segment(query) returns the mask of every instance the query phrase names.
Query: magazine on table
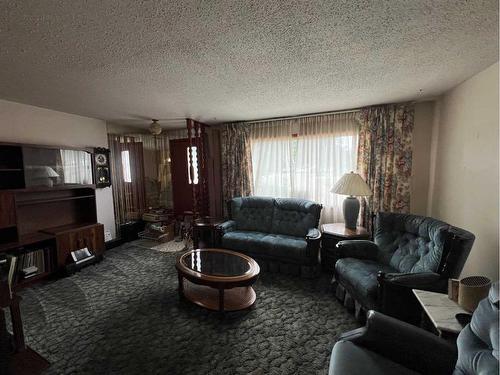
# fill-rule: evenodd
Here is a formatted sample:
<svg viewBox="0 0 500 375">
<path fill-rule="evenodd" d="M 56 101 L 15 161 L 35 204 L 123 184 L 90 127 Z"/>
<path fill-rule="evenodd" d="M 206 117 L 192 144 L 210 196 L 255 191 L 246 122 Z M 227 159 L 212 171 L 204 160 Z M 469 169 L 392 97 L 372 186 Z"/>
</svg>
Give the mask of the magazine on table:
<svg viewBox="0 0 500 375">
<path fill-rule="evenodd" d="M 71 252 L 72 257 L 75 263 L 78 264 L 83 263 L 89 260 L 94 258 L 94 256 L 89 250 L 87 247 L 74 251 Z"/>
</svg>

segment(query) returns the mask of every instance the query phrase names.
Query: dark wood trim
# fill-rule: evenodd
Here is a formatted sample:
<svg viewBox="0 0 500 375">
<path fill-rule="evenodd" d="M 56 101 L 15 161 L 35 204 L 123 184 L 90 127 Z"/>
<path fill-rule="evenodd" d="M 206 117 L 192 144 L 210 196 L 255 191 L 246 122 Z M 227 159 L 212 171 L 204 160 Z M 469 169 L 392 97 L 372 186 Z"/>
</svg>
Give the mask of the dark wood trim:
<svg viewBox="0 0 500 375">
<path fill-rule="evenodd" d="M 347 239 L 352 239 L 361 238 L 365 239 L 370 236 L 368 232 L 365 227 L 357 226 L 356 230 L 346 228 L 344 223 L 331 223 L 329 224 L 323 224 L 321 227 L 321 231 L 323 234 L 327 234 Z"/>
<path fill-rule="evenodd" d="M 48 149 L 61 149 L 61 148 L 69 150 L 82 151 L 88 152 L 92 154 L 93 152 L 93 148 L 91 147 L 81 147 L 65 145 L 51 145 L 37 144 L 25 143 L 5 142 L 0 142 L 0 146 L 7 146 L 28 147 L 32 147 Z"/>
<path fill-rule="evenodd" d="M 60 185 L 52 187 L 45 187 L 45 186 L 15 189 L 2 189 L 1 192 L 21 193 L 38 192 L 46 192 L 55 191 L 66 190 L 85 189 L 83 188 L 92 189 L 96 190 L 96 185 L 94 184 L 82 185 L 84 184 L 69 184 L 67 185 Z"/>
</svg>

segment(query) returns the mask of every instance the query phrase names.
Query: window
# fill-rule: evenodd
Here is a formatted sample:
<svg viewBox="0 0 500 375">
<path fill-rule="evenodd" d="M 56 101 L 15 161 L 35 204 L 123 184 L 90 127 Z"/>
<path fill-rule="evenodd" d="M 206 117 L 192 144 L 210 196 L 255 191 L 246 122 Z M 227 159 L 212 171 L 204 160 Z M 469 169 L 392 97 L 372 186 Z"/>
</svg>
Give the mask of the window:
<svg viewBox="0 0 500 375">
<path fill-rule="evenodd" d="M 343 114 L 343 116 L 333 115 L 287 121 L 281 121 L 279 125 L 267 123 L 257 126 L 250 131 L 254 190 L 254 194 L 263 196 L 304 198 L 323 204 L 322 221 L 338 222 L 342 220 L 342 205 L 343 197 L 330 192 L 333 185 L 345 173 L 356 169 L 358 130 L 358 125 L 353 114 Z"/>
<path fill-rule="evenodd" d="M 128 150 L 125 150 L 121 152 L 121 156 L 122 166 L 123 176 L 124 182 L 132 182 L 131 175 L 130 159 L 130 155 Z"/>
<path fill-rule="evenodd" d="M 198 171 L 198 166 L 197 147 L 195 146 L 191 146 L 192 154 L 191 152 L 192 161 L 192 165 L 190 168 L 189 146 L 186 150 L 187 154 L 187 156 L 188 176 L 188 180 L 189 184 L 198 184 L 199 180 Z"/>
</svg>

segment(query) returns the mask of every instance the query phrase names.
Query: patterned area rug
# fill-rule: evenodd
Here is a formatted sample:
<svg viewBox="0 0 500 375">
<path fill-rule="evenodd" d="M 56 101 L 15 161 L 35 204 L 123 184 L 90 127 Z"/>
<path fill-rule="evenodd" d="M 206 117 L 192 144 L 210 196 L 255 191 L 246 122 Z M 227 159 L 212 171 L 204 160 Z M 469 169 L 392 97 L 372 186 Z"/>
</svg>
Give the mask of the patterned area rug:
<svg viewBox="0 0 500 375">
<path fill-rule="evenodd" d="M 130 244 L 138 247 L 155 250 L 157 251 L 173 253 L 182 251 L 187 249 L 184 241 L 177 242 L 174 240 L 165 243 L 161 243 L 151 240 L 144 239 L 140 239 L 132 242 Z"/>
<path fill-rule="evenodd" d="M 180 303 L 177 291 L 177 277 L 174 265 L 177 254 L 160 252 L 126 244 L 107 252 L 104 260 L 96 265 L 87 267 L 75 275 L 23 290 L 21 307 L 27 344 L 48 359 L 52 365 L 46 374 L 254 374 L 327 374 L 331 350 L 339 334 L 357 327 L 355 320 L 334 298 L 329 288 L 329 281 L 326 275 L 316 280 L 309 280 L 278 274 L 263 273 L 255 285 L 257 304 L 248 311 L 228 313 L 224 316 L 201 308 L 186 301 Z"/>
</svg>

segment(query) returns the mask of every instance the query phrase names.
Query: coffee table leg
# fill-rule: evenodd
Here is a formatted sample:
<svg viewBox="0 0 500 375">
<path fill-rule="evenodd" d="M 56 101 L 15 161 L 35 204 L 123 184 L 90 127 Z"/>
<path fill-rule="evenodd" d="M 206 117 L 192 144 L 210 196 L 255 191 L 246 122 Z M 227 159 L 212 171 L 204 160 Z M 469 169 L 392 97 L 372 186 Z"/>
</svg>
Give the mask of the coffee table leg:
<svg viewBox="0 0 500 375">
<path fill-rule="evenodd" d="M 224 312 L 224 289 L 219 289 L 219 310 L 220 312 Z"/>
</svg>

